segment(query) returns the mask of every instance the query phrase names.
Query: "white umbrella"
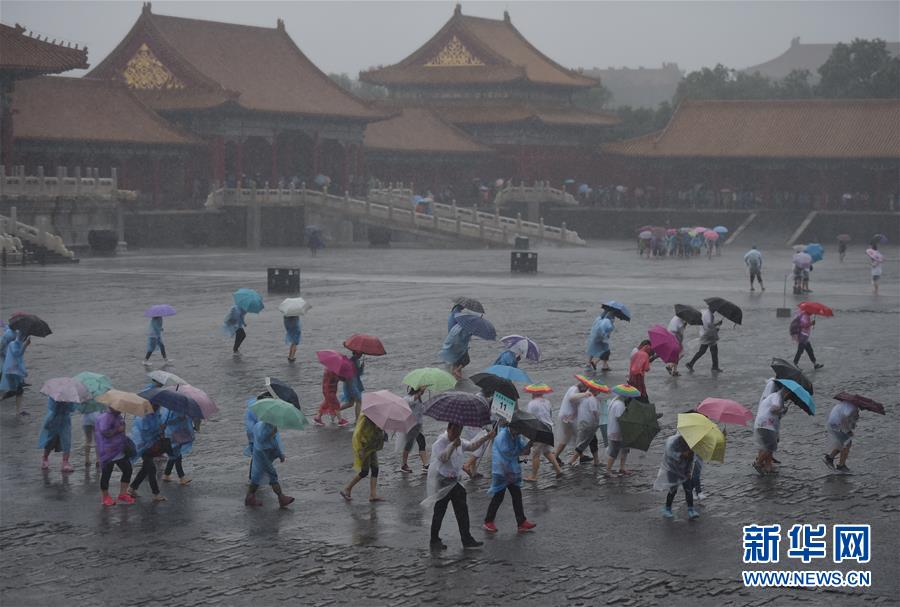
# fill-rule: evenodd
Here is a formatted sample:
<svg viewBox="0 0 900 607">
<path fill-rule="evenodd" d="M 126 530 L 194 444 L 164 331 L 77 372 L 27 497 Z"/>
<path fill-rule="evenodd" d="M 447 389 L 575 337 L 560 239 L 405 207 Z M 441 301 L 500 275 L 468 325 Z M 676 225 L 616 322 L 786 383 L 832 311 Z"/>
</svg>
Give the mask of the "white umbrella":
<svg viewBox="0 0 900 607">
<path fill-rule="evenodd" d="M 171 385 L 184 385 L 189 383 L 187 381 L 172 373 L 162 370 L 156 370 L 148 374 L 149 378 L 162 386 Z"/>
<path fill-rule="evenodd" d="M 284 316 L 297 316 L 302 315 L 311 309 L 311 305 L 301 297 L 296 298 L 286 298 L 278 307 L 279 311 L 281 311 Z"/>
</svg>

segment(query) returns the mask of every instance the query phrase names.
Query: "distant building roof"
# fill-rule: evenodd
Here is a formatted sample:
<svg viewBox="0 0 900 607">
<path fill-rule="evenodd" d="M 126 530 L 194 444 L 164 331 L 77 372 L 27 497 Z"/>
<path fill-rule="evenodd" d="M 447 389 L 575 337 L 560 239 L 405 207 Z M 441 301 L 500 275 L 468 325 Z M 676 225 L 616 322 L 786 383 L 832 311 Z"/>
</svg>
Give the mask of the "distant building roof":
<svg viewBox="0 0 900 607">
<path fill-rule="evenodd" d="M 601 83 L 612 95 L 611 106 L 654 107 L 665 101 L 670 101 L 674 95 L 678 85 L 684 75 L 676 63 L 663 63 L 661 68 L 612 68 L 602 69 L 598 68 L 584 69 L 584 75 L 599 79 Z"/>
<path fill-rule="evenodd" d="M 523 122 L 534 122 L 557 126 L 603 127 L 619 124 L 621 121 L 615 114 L 581 109 L 572 106 L 546 107 L 515 102 L 478 105 L 462 105 L 434 106 L 433 109 L 443 118 L 449 122 L 459 125 L 500 124 L 507 124 Z"/>
<path fill-rule="evenodd" d="M 745 68 L 741 71 L 751 74 L 757 72 L 774 80 L 781 80 L 794 70 L 805 69 L 811 71 L 811 81 L 818 81 L 820 76 L 818 70 L 828 59 L 836 43 L 801 43 L 799 37 L 792 39 L 790 47 L 782 54 L 766 62 L 753 66 Z M 900 42 L 887 42 L 887 49 L 894 55 L 900 55 Z"/>
<path fill-rule="evenodd" d="M 200 144 L 200 141 L 174 127 L 141 102 L 130 90 L 120 83 L 96 79 L 43 76 L 18 82 L 14 91 L 12 106 L 15 112 L 15 139 L 113 143 L 117 144 L 182 145 Z"/>
<path fill-rule="evenodd" d="M 59 73 L 73 69 L 87 69 L 87 48 L 74 48 L 27 35 L 24 27 L 20 25 L 11 26 L 0 23 L 0 72 L 16 72 L 22 77 Z"/>
<path fill-rule="evenodd" d="M 780 100 L 774 101 L 714 100 L 710 101 L 685 101 L 677 109 L 666 128 L 659 132 L 628 140 L 606 144 L 601 148 L 608 153 L 632 157 L 663 158 L 730 158 L 837 159 L 900 158 L 900 100 Z"/>
<path fill-rule="evenodd" d="M 130 88 L 140 91 L 148 104 L 158 110 L 201 109 L 230 103 L 249 110 L 369 120 L 383 117 L 361 100 L 343 90 L 312 63 L 300 50 L 286 32 L 282 20 L 274 29 L 152 14 L 147 2 L 138 20 L 120 44 L 89 75 L 94 77 L 124 81 Z"/>
<path fill-rule="evenodd" d="M 458 4 L 452 17 L 430 40 L 397 64 L 360 73 L 360 80 L 385 86 L 406 85 L 496 84 L 523 81 L 535 84 L 568 87 L 590 87 L 598 85 L 596 81 L 559 65 L 538 50 L 513 26 L 506 11 L 503 20 L 497 20 L 464 16 Z"/>
<path fill-rule="evenodd" d="M 365 131 L 365 150 L 376 152 L 380 151 L 406 153 L 470 154 L 490 154 L 495 151 L 491 148 L 481 144 L 463 131 L 439 118 L 434 112 L 423 108 L 404 108 L 399 110 L 397 115 L 389 119 L 368 124 Z"/>
</svg>

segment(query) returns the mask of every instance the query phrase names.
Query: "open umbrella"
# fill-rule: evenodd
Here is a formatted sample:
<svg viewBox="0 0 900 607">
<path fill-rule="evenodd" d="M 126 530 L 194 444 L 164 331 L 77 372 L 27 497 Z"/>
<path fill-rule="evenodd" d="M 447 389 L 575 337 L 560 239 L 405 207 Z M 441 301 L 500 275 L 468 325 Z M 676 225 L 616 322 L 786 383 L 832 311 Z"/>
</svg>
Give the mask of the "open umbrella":
<svg viewBox="0 0 900 607">
<path fill-rule="evenodd" d="M 841 392 L 833 397 L 841 401 L 845 401 L 860 408 L 880 414 L 885 416 L 885 408 L 883 404 L 858 394 L 853 394 L 846 392 Z"/>
<path fill-rule="evenodd" d="M 693 228 L 694 231 L 700 234 L 704 233 L 704 232 L 708 231 L 708 227 L 699 226 L 697 226 Z"/>
<path fill-rule="evenodd" d="M 754 419 L 753 413 L 738 403 L 732 400 L 719 398 L 706 398 L 697 406 L 696 410 L 710 419 L 719 422 L 726 424 L 733 424 L 746 426 L 748 422 Z"/>
<path fill-rule="evenodd" d="M 153 381 L 163 386 L 187 384 L 188 382 L 175 374 L 164 370 L 154 370 L 147 375 Z"/>
<path fill-rule="evenodd" d="M 106 376 L 102 374 L 85 371 L 74 376 L 73 379 L 83 384 L 89 393 L 91 399 L 111 389 L 112 385 L 110 379 Z"/>
<path fill-rule="evenodd" d="M 241 288 L 233 293 L 233 299 L 236 305 L 246 312 L 253 313 L 258 313 L 262 311 L 264 307 L 263 301 L 261 296 L 256 290 L 245 288 Z"/>
<path fill-rule="evenodd" d="M 301 297 L 295 298 L 286 298 L 279 304 L 278 309 L 285 316 L 299 316 L 304 314 L 311 309 L 311 305 Z"/>
<path fill-rule="evenodd" d="M 380 356 L 386 354 L 383 344 L 378 337 L 371 335 L 357 333 L 352 335 L 343 342 L 344 347 L 354 352 L 374 356 Z"/>
<path fill-rule="evenodd" d="M 550 445 L 554 445 L 554 436 L 552 427 L 539 419 L 531 413 L 517 409 L 513 414 L 509 427 L 518 432 L 530 440 Z"/>
<path fill-rule="evenodd" d="M 840 234 L 836 237 L 839 242 L 847 242 L 851 241 L 851 236 L 848 234 Z"/>
<path fill-rule="evenodd" d="M 186 384 L 173 385 L 165 389 L 173 390 L 188 397 L 196 402 L 202 413 L 202 417 L 206 419 L 218 412 L 219 408 L 213 399 L 206 393 L 202 390 L 193 386 Z"/>
<path fill-rule="evenodd" d="M 799 302 L 797 307 L 806 314 L 811 315 L 817 315 L 827 317 L 833 316 L 833 310 L 821 303 L 809 301 Z"/>
<path fill-rule="evenodd" d="M 667 328 L 661 325 L 654 325 L 648 331 L 651 346 L 658 357 L 667 363 L 673 363 L 677 361 L 682 349 L 681 344 L 675 336 L 667 330 Z"/>
<path fill-rule="evenodd" d="M 532 394 L 542 394 L 540 395 L 551 393 L 553 392 L 552 387 L 544 383 L 539 384 L 530 384 L 525 386 L 525 392 Z"/>
<path fill-rule="evenodd" d="M 343 379 L 348 379 L 354 377 L 357 372 L 353 363 L 348 357 L 333 350 L 323 350 L 316 352 L 317 358 L 322 365 Z"/>
<path fill-rule="evenodd" d="M 541 354 L 539 346 L 531 339 L 525 336 L 517 335 L 508 335 L 499 340 L 508 348 L 517 347 L 517 344 L 525 343 L 519 346 L 525 349 L 525 358 L 534 362 L 540 362 L 540 358 Z"/>
<path fill-rule="evenodd" d="M 143 416 L 152 412 L 153 408 L 148 400 L 136 394 L 129 392 L 111 389 L 93 399 L 103 405 L 126 414 L 137 416 Z"/>
<path fill-rule="evenodd" d="M 426 386 L 435 392 L 441 392 L 452 389 L 456 386 L 457 382 L 456 378 L 452 375 L 444 370 L 432 367 L 427 367 L 414 370 L 410 372 L 403 378 L 402 383 L 414 389 L 418 389 Z"/>
<path fill-rule="evenodd" d="M 602 308 L 612 313 L 616 317 L 622 320 L 631 322 L 631 315 L 627 307 L 623 304 L 614 300 L 610 300 L 600 305 Z"/>
<path fill-rule="evenodd" d="M 467 297 L 458 297 L 453 300 L 454 304 L 462 307 L 463 308 L 479 314 L 484 314 L 485 310 L 481 302 L 475 299 Z"/>
<path fill-rule="evenodd" d="M 470 378 L 473 383 L 478 386 L 484 391 L 490 393 L 498 392 L 514 400 L 518 400 L 519 394 L 514 384 L 509 380 L 491 373 L 483 372 L 474 374 Z"/>
<path fill-rule="evenodd" d="M 279 399 L 290 403 L 295 407 L 300 409 L 300 401 L 297 392 L 286 383 L 275 378 L 270 377 L 266 377 L 265 382 L 267 394 L 273 398 Z"/>
<path fill-rule="evenodd" d="M 788 397 L 809 415 L 815 415 L 816 407 L 812 395 L 796 381 L 785 379 L 777 379 L 778 383 L 788 389 L 789 393 Z"/>
<path fill-rule="evenodd" d="M 249 409 L 259 420 L 273 425 L 280 429 L 302 429 L 308 424 L 308 420 L 304 414 L 290 403 L 277 399 L 259 399 L 250 405 Z"/>
<path fill-rule="evenodd" d="M 781 358 L 773 358 L 770 365 L 774 372 L 776 380 L 788 379 L 799 383 L 810 395 L 814 394 L 813 384 L 804 374 L 800 368 L 791 362 Z"/>
<path fill-rule="evenodd" d="M 640 232 L 638 236 L 642 240 L 651 240 L 653 235 L 652 232 L 648 230 L 645 230 Z"/>
<path fill-rule="evenodd" d="M 654 226 L 650 225 L 645 225 L 638 228 L 637 227 L 636 232 L 641 233 L 639 232 L 650 231 L 652 230 Z"/>
<path fill-rule="evenodd" d="M 387 390 L 381 390 L 372 392 L 364 392 L 362 396 L 362 412 L 377 426 L 387 432 L 407 432 L 416 425 L 417 420 L 406 401 L 401 397 Z"/>
<path fill-rule="evenodd" d="M 675 314 L 689 325 L 702 325 L 702 315 L 700 311 L 691 306 L 683 304 L 675 304 L 674 306 Z"/>
<path fill-rule="evenodd" d="M 714 231 L 720 234 L 725 234 L 729 232 L 728 228 L 724 226 L 719 225 L 714 227 L 713 230 Z"/>
<path fill-rule="evenodd" d="M 712 230 L 708 230 L 703 233 L 704 239 L 711 241 L 717 241 L 720 237 L 719 233 Z"/>
<path fill-rule="evenodd" d="M 794 265 L 802 269 L 807 269 L 811 266 L 813 262 L 812 257 L 808 254 L 804 252 L 798 252 L 792 257 L 792 261 Z"/>
<path fill-rule="evenodd" d="M 58 402 L 81 403 L 90 399 L 91 395 L 86 386 L 81 382 L 70 377 L 58 377 L 46 381 L 41 388 L 40 392 Z"/>
<path fill-rule="evenodd" d="M 52 332 L 49 326 L 44 320 L 33 314 L 18 314 L 10 318 L 8 324 L 10 328 L 21 333 L 23 337 L 33 336 L 40 337 L 45 337 L 51 334 Z"/>
<path fill-rule="evenodd" d="M 144 312 L 144 316 L 149 318 L 174 316 L 176 314 L 176 310 L 171 305 L 165 304 L 158 304 L 149 307 Z"/>
<path fill-rule="evenodd" d="M 203 412 L 195 400 L 181 391 L 177 392 L 171 387 L 163 388 L 155 387 L 150 388 L 138 393 L 138 396 L 146 399 L 153 405 L 165 408 L 178 413 L 182 413 L 194 419 L 200 419 L 204 418 Z"/>
<path fill-rule="evenodd" d="M 491 424 L 490 407 L 483 399 L 476 395 L 465 392 L 455 391 L 448 391 L 434 397 L 425 404 L 426 408 L 424 414 L 438 420 L 462 426 L 475 427 L 482 427 Z"/>
<path fill-rule="evenodd" d="M 619 384 L 610 389 L 610 391 L 615 394 L 621 396 L 629 398 L 636 398 L 640 396 L 641 392 L 636 388 L 628 384 Z"/>
<path fill-rule="evenodd" d="M 581 374 L 574 374 L 575 379 L 584 385 L 591 389 L 598 391 L 598 392 L 609 393 L 610 389 L 605 385 L 598 382 Z"/>
<path fill-rule="evenodd" d="M 887 244 L 888 240 L 887 235 L 880 233 L 874 235 L 870 240 L 870 244 Z"/>
<path fill-rule="evenodd" d="M 718 313 L 725 318 L 739 325 L 742 321 L 742 311 L 740 307 L 729 301 L 719 297 L 712 297 L 704 300 L 707 304 L 711 312 Z"/>
<path fill-rule="evenodd" d="M 497 336 L 495 328 L 488 320 L 481 317 L 468 314 L 460 314 L 456 316 L 457 323 L 461 325 L 468 332 L 477 337 L 487 340 L 495 340 Z"/>
<path fill-rule="evenodd" d="M 626 406 L 625 410 L 619 418 L 619 422 L 622 439 L 622 446 L 647 451 L 652 440 L 660 429 L 654 404 L 632 399 Z"/>
<path fill-rule="evenodd" d="M 713 421 L 698 413 L 687 413 L 677 415 L 677 430 L 691 449 L 705 462 L 715 461 L 724 462 L 725 442 L 725 436 Z"/>
<path fill-rule="evenodd" d="M 804 252 L 810 256 L 813 263 L 820 261 L 824 258 L 824 248 L 821 244 L 815 243 L 805 245 Z"/>
<path fill-rule="evenodd" d="M 879 262 L 883 262 L 884 258 L 883 254 L 879 251 L 872 248 L 866 249 L 866 254 L 872 261 Z M 12 321 L 9 325 L 12 326 Z"/>
<path fill-rule="evenodd" d="M 492 374 L 511 381 L 523 383 L 531 383 L 531 380 L 525 372 L 517 368 L 504 365 L 493 365 L 482 372 Z"/>
</svg>

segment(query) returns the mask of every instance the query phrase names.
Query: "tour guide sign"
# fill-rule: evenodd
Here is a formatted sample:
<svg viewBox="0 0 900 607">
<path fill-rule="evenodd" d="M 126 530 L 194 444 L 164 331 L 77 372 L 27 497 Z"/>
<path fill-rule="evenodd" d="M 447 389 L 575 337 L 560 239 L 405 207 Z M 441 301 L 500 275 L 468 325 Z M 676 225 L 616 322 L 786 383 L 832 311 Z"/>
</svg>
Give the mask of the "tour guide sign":
<svg viewBox="0 0 900 607">
<path fill-rule="evenodd" d="M 496 416 L 504 419 L 508 422 L 511 420 L 516 408 L 516 401 L 498 392 L 495 392 L 492 399 L 491 413 Z"/>
</svg>

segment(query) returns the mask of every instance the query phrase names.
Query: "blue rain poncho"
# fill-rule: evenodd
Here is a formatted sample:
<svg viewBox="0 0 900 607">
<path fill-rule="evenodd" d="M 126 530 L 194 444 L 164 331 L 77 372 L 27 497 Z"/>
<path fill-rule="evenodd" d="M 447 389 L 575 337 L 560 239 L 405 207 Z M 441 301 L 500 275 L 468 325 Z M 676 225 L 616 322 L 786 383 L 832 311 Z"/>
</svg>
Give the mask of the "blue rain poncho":
<svg viewBox="0 0 900 607">
<path fill-rule="evenodd" d="M 195 437 L 193 425 L 191 418 L 183 413 L 177 412 L 162 408 L 160 411 L 162 422 L 165 426 L 165 436 L 169 438 L 171 442 L 172 450 L 170 457 L 174 459 L 188 455 L 192 450 L 192 445 Z"/>
<path fill-rule="evenodd" d="M 682 452 L 687 446 L 680 434 L 676 434 L 666 439 L 664 454 L 659 470 L 657 478 L 653 486 L 655 490 L 667 490 L 682 484 L 691 478 L 693 455 L 686 458 L 682 458 Z"/>
<path fill-rule="evenodd" d="M 462 361 L 467 354 L 472 334 L 464 329 L 461 324 L 456 324 L 451 329 L 445 339 L 441 350 L 438 356 L 445 362 L 452 365 Z"/>
<path fill-rule="evenodd" d="M 131 436 L 136 448 L 136 454 L 132 458 L 133 463 L 138 461 L 144 453 L 158 441 L 162 434 L 161 421 L 158 412 L 156 411 L 144 416 L 136 417 L 132 423 Z"/>
<path fill-rule="evenodd" d="M 447 328 L 448 334 L 457 323 L 456 317 L 463 309 L 460 305 L 455 305 L 451 310 L 448 316 L 448 323 Z"/>
<path fill-rule="evenodd" d="M 611 334 L 615 328 L 613 318 L 605 312 L 596 318 L 593 324 L 587 341 L 586 354 L 591 357 L 599 357 L 609 351 L 610 347 L 608 341 Z"/>
<path fill-rule="evenodd" d="M 44 419 L 39 439 L 39 449 L 51 449 L 57 452 L 69 453 L 71 449 L 71 415 L 76 409 L 75 403 L 58 402 L 48 397 L 47 408 L 47 414 Z"/>
<path fill-rule="evenodd" d="M 12 329 L 8 326 L 6 326 L 3 334 L 0 338 L 0 360 L 5 359 L 6 350 L 8 345 L 17 338 L 17 332 Z"/>
<path fill-rule="evenodd" d="M 497 357 L 493 363 L 493 365 L 497 365 L 513 367 L 517 368 L 518 366 L 517 354 L 510 350 L 505 350 Z"/>
<path fill-rule="evenodd" d="M 153 352 L 158 348 L 163 345 L 162 339 L 163 323 L 162 317 L 153 317 L 150 321 L 148 330 L 147 347 L 147 352 Z"/>
<path fill-rule="evenodd" d="M 495 494 L 505 490 L 510 485 L 521 487 L 522 483 L 521 466 L 519 462 L 519 456 L 528 444 L 527 439 L 520 435 L 514 436 L 507 427 L 502 427 L 493 441 L 492 456 L 492 482 L 487 494 Z"/>
<path fill-rule="evenodd" d="M 302 334 L 302 326 L 299 316 L 285 316 L 283 319 L 283 324 L 286 332 L 285 339 L 285 343 L 291 345 L 300 345 Z"/>
<path fill-rule="evenodd" d="M 252 457 L 253 443 L 253 430 L 256 424 L 259 420 L 250 408 L 251 405 L 256 402 L 256 398 L 251 398 L 246 402 L 247 408 L 244 417 L 245 432 L 247 437 L 248 444 L 244 451 L 244 456 Z"/>
<path fill-rule="evenodd" d="M 343 385 L 342 399 L 344 402 L 357 401 L 361 401 L 364 388 L 361 377 L 364 372 L 364 367 L 361 360 L 361 355 L 353 354 L 350 359 L 353 363 L 356 372 L 354 376 L 344 380 Z"/>
<path fill-rule="evenodd" d="M 253 446 L 250 479 L 251 484 L 261 485 L 264 477 L 268 477 L 269 483 L 273 485 L 278 483 L 278 477 L 273 462 L 283 456 L 281 441 L 276 427 L 268 423 L 260 421 L 253 426 Z"/>
<path fill-rule="evenodd" d="M 24 387 L 24 381 L 28 374 L 25 364 L 24 358 L 25 344 L 21 337 L 17 337 L 7 345 L 2 370 L 2 378 L 0 378 L 0 393 L 7 392 L 16 392 Z"/>
<path fill-rule="evenodd" d="M 234 336 L 238 329 L 246 326 L 245 317 L 247 313 L 243 309 L 236 305 L 233 305 L 226 316 L 224 322 L 222 329 L 225 334 L 232 336 Z"/>
</svg>

